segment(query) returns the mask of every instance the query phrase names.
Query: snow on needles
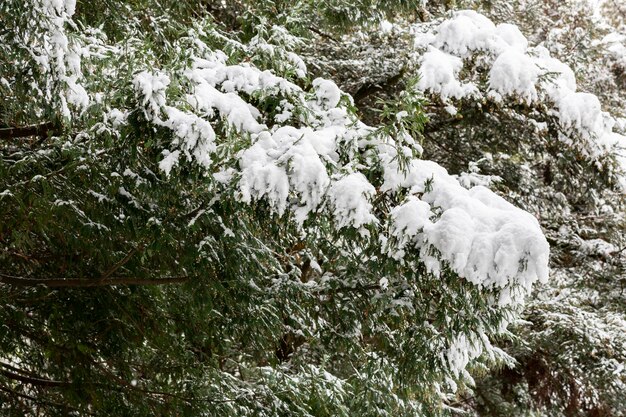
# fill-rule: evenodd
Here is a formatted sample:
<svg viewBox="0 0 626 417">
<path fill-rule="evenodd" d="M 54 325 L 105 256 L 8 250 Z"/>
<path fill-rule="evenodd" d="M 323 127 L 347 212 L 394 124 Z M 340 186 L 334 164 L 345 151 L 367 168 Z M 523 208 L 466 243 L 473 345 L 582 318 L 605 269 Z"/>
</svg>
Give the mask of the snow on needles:
<svg viewBox="0 0 626 417">
<path fill-rule="evenodd" d="M 68 119 L 72 116 L 70 105 L 81 112 L 85 110 L 90 104 L 90 99 L 85 89 L 80 82 L 83 76 L 81 69 L 81 48 L 75 41 L 71 41 L 65 30 L 66 25 L 70 23 L 76 8 L 76 0 L 33 0 L 33 11 L 43 17 L 40 19 L 36 19 L 34 25 L 42 25 L 41 29 L 45 36 L 41 39 L 33 37 L 28 45 L 31 54 L 41 71 L 51 74 L 43 92 L 44 97 L 51 102 L 55 100 L 60 100 L 61 114 Z M 59 96 L 55 91 L 55 84 L 59 84 L 63 93 Z"/>
<path fill-rule="evenodd" d="M 185 58 L 171 68 L 140 67 L 129 84 L 135 95 L 134 108 L 108 110 L 102 117 L 112 129 L 120 129 L 135 120 L 127 115 L 136 115 L 157 132 L 161 155 L 157 166 L 167 181 L 178 174 L 180 164 L 189 163 L 205 174 L 207 190 L 214 203 L 221 198 L 235 198 L 240 204 L 257 205 L 291 221 L 301 235 L 328 233 L 372 247 L 378 256 L 418 269 L 423 262 L 431 278 L 444 276 L 461 280 L 484 294 L 491 307 L 509 307 L 502 312 L 515 310 L 536 281 L 547 280 L 549 247 L 537 222 L 530 214 L 516 208 L 481 185 L 468 189 L 437 163 L 418 159 L 412 155 L 421 154 L 420 145 L 404 131 L 395 137 L 386 130 L 364 125 L 352 108 L 352 101 L 333 81 L 317 78 L 307 90 L 270 70 L 259 69 L 251 61 L 235 63 L 243 57 L 211 49 L 201 40 L 205 35 L 190 28 L 189 35 L 173 47 L 186 51 Z M 560 67 L 547 56 L 529 54 L 526 40 L 513 25 L 495 25 L 475 12 L 463 12 L 427 36 L 427 49 L 422 58 L 422 77 L 417 88 L 434 92 L 445 100 L 482 95 L 477 83 L 459 81 L 467 58 L 477 49 L 491 55 L 490 90 L 496 98 L 514 94 L 530 102 L 540 97 L 543 71 L 539 58 L 548 70 Z M 566 128 L 594 130 L 594 135 L 603 132 L 596 105 L 592 114 L 579 111 L 591 98 L 579 95 L 572 101 L 566 93 L 577 94 L 566 70 L 550 93 Z M 460 335 L 446 346 L 448 361 L 457 375 L 481 350 L 467 348 L 475 339 Z M 79 62 L 59 35 L 58 71 L 67 85 L 79 91 Z M 61 33 L 75 3 L 56 0 L 44 2 Z M 306 85 L 306 67 L 295 54 L 287 55 L 293 78 Z M 78 97 L 67 95 L 67 112 L 87 104 Z M 258 38 L 254 47 L 276 56 L 277 49 Z M 458 332 L 476 334 L 476 341 L 485 335 L 479 327 Z M 121 186 L 118 193 L 136 204 L 133 195 Z M 398 122 L 410 116 L 406 110 L 395 115 Z M 395 285 L 384 277 L 380 277 L 383 287 Z M 496 330 L 509 317 L 504 314 Z M 479 343 L 488 349 L 487 339 Z"/>
<path fill-rule="evenodd" d="M 411 194 L 406 202 L 391 211 L 391 236 L 396 238 L 397 245 L 389 245 L 388 252 L 392 257 L 401 259 L 407 249 L 418 248 L 420 257 L 432 273 L 440 274 L 443 260 L 460 276 L 479 286 L 504 288 L 512 282 L 519 283 L 524 290 L 515 296 L 523 296 L 537 280 L 546 281 L 548 277 L 548 265 L 549 246 L 542 234 L 537 220 L 530 214 L 512 205 L 482 186 L 477 186 L 467 190 L 442 167 L 432 161 L 414 160 L 404 173 L 398 166 L 393 154 L 384 156 L 388 161 L 385 170 L 385 181 L 381 190 L 398 191 L 402 188 L 409 189 Z M 507 292 L 497 303 L 510 304 L 513 294 Z M 435 249 L 441 256 L 434 258 L 431 249 Z"/>
<path fill-rule="evenodd" d="M 381 252 L 401 262 L 408 253 L 415 253 L 431 273 L 438 275 L 448 268 L 461 277 L 482 288 L 497 289 L 500 296 L 493 303 L 503 305 L 520 303 L 535 281 L 547 279 L 549 247 L 536 220 L 529 214 L 513 206 L 484 187 L 465 188 L 443 168 L 434 162 L 409 158 L 407 166 L 401 169 L 399 159 L 413 153 L 407 148 L 398 155 L 396 138 L 379 134 L 358 120 L 342 103 L 342 93 L 333 81 L 318 78 L 312 82 L 312 91 L 308 92 L 280 77 L 246 64 L 228 66 L 224 54 L 218 51 L 193 59 L 190 67 L 170 76 L 160 71 L 138 73 L 133 82 L 140 103 L 149 121 L 172 130 L 174 139 L 158 167 L 169 177 L 183 155 L 213 172 L 220 182 L 236 188 L 239 201 L 250 204 L 262 200 L 280 217 L 290 212 L 296 224 L 306 233 L 306 220 L 313 214 L 326 213 L 338 229 L 352 228 L 365 238 L 376 232 L 381 241 Z M 462 59 L 432 47 L 424 58 L 450 65 L 428 67 L 432 77 L 445 85 L 440 93 L 455 96 L 477 89 L 473 85 L 451 84 L 462 63 Z M 262 112 L 250 103 L 246 96 L 285 96 L 292 109 L 299 108 L 299 127 L 283 123 L 271 124 L 262 120 Z M 218 159 L 219 140 L 214 130 L 215 123 L 221 123 L 238 136 L 249 137 L 242 149 L 233 155 L 237 168 L 231 162 Z M 441 44 L 454 45 L 453 50 L 464 51 L 477 45 L 496 48 L 509 41 L 522 49 L 524 45 L 515 31 L 506 26 L 507 41 L 489 35 L 468 46 L 460 47 L 461 37 Z M 379 187 L 371 183 L 362 166 L 356 161 L 366 149 L 377 154 L 383 176 Z M 167 89 L 171 78 L 182 76 L 188 80 L 189 90 L 181 104 L 192 110 L 181 110 L 167 100 Z M 373 200 L 382 198 L 389 202 L 403 188 L 409 195 L 405 202 L 385 213 L 375 209 Z M 536 80 L 520 74 L 510 88 L 522 91 Z M 514 60 L 522 53 L 516 50 L 510 58 L 504 52 L 502 59 Z M 497 88 L 509 88 L 508 80 L 502 80 Z"/>
<path fill-rule="evenodd" d="M 603 112 L 596 96 L 576 91 L 576 81 L 572 71 L 567 65 L 552 57 L 546 49 L 540 46 L 529 47 L 528 42 L 516 26 L 508 24 L 496 25 L 484 16 L 474 11 L 458 11 L 451 18 L 436 25 L 419 23 L 415 28 L 415 47 L 424 51 L 420 61 L 418 89 L 437 95 L 446 103 L 450 98 L 459 99 L 470 96 L 487 98 L 499 102 L 508 97 L 530 104 L 539 100 L 547 102 L 565 133 L 581 138 L 574 144 L 589 158 L 596 160 L 620 148 L 626 147 L 626 138 L 611 131 L 614 121 L 607 113 Z M 464 82 L 460 76 L 465 64 L 486 66 L 488 77 L 484 91 L 478 89 L 474 79 Z M 626 165 L 621 168 L 626 172 Z"/>
</svg>

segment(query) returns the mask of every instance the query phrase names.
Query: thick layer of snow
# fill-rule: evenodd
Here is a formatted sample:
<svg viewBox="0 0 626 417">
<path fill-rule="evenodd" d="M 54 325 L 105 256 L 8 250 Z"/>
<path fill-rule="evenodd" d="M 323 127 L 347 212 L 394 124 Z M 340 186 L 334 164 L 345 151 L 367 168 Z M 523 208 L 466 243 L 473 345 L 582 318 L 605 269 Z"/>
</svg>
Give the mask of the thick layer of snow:
<svg viewBox="0 0 626 417">
<path fill-rule="evenodd" d="M 439 95 L 445 100 L 449 97 L 453 97 L 459 99 L 466 96 L 477 93 L 477 87 L 472 83 L 463 84 L 457 78 L 458 74 L 463 66 L 462 59 L 439 50 L 431 46 L 428 51 L 422 56 L 420 71 L 420 78 L 416 87 L 423 91 L 428 90 Z"/>
<path fill-rule="evenodd" d="M 499 55 L 493 64 L 489 73 L 489 88 L 503 95 L 515 94 L 529 103 L 533 101 L 537 100 L 536 84 L 539 76 L 539 69 L 531 57 L 521 52 L 514 50 L 508 50 Z"/>
<path fill-rule="evenodd" d="M 334 143 L 318 133 L 308 128 L 302 129 L 286 126 L 278 129 L 271 134 L 267 132 L 261 133 L 253 145 L 240 154 L 240 164 L 242 172 L 239 186 L 243 200 L 247 202 L 265 197 L 276 211 L 281 214 L 285 212 L 290 189 L 297 193 L 299 200 L 294 209 L 298 222 L 302 223 L 310 212 L 321 204 L 323 194 L 327 191 L 330 181 L 326 167 L 321 157 L 330 155 L 334 149 Z"/>
<path fill-rule="evenodd" d="M 152 73 L 148 71 L 143 71 L 138 73 L 137 73 L 133 79 L 133 85 L 140 99 L 142 105 L 147 112 L 146 114 L 148 119 L 159 119 L 161 108 L 165 106 L 165 96 L 166 90 L 170 83 L 170 79 L 165 73 Z"/>
<path fill-rule="evenodd" d="M 226 65 L 224 55 L 222 54 L 215 54 L 209 59 L 204 59 L 196 58 L 192 67 L 186 73 L 188 78 L 198 83 L 205 82 L 214 87 L 220 86 L 220 89 L 224 92 L 244 92 L 250 94 L 260 91 L 271 91 L 280 92 L 288 94 L 299 89 L 296 85 L 282 78 L 276 76 L 267 70 L 263 71 L 251 66 L 243 65 Z"/>
<path fill-rule="evenodd" d="M 385 172 L 385 182 L 380 190 L 397 191 L 402 188 L 409 189 L 412 196 L 402 205 L 392 210 L 391 217 L 391 235 L 397 239 L 397 246 L 389 248 L 390 255 L 401 259 L 406 250 L 412 247 L 420 248 L 420 255 L 433 273 L 438 274 L 442 268 L 441 263 L 433 263 L 429 247 L 436 249 L 441 257 L 456 273 L 477 285 L 502 288 L 515 281 L 528 291 L 536 280 L 546 281 L 548 277 L 548 260 L 549 248 L 535 217 L 515 207 L 484 187 L 478 185 L 468 190 L 463 187 L 440 166 L 431 161 L 415 160 L 404 173 L 399 168 L 391 154 Z M 512 300 L 499 300 L 506 304 Z"/>
<path fill-rule="evenodd" d="M 329 192 L 329 197 L 332 203 L 335 221 L 338 228 L 349 227 L 353 227 L 360 230 L 362 233 L 366 233 L 362 226 L 378 223 L 378 219 L 372 214 L 372 206 L 370 200 L 375 194 L 375 188 L 371 185 L 363 174 L 359 173 L 352 173 L 341 178 L 333 183 Z"/>
<path fill-rule="evenodd" d="M 442 22 L 438 28 L 432 44 L 436 47 L 463 58 L 470 56 L 474 51 L 482 50 L 498 54 L 511 49 L 521 52 L 526 50 L 528 43 L 526 39 L 515 25 L 507 24 L 496 25 L 483 15 L 471 10 L 458 11 L 453 18 Z"/>
<path fill-rule="evenodd" d="M 341 97 L 341 93 L 339 89 L 335 83 L 330 80 L 322 79 L 323 78 L 318 78 L 313 81 L 313 87 L 314 87 L 318 105 L 324 108 L 329 109 L 333 108 L 337 106 Z"/>
<path fill-rule="evenodd" d="M 185 100 L 194 113 L 181 110 L 166 103 L 166 93 L 170 80 L 164 73 L 143 71 L 137 74 L 133 82 L 142 106 L 154 124 L 172 129 L 175 139 L 158 167 L 168 176 L 183 156 L 210 169 L 218 143 L 211 123 L 219 119 L 241 135 L 248 135 L 250 143 L 236 154 L 238 169 L 228 168 L 215 174 L 215 178 L 224 184 L 236 182 L 240 202 L 264 201 L 280 216 L 290 211 L 299 227 L 314 212 L 328 212 L 338 229 L 355 228 L 362 236 L 368 236 L 370 227 L 390 231 L 381 251 L 400 261 L 410 252 L 414 252 L 434 275 L 448 267 L 461 277 L 483 288 L 498 289 L 503 295 L 496 302 L 502 304 L 518 303 L 535 281 L 547 279 L 548 246 L 536 220 L 529 214 L 516 208 L 484 187 L 476 186 L 468 190 L 436 163 L 412 158 L 411 148 L 402 149 L 403 157 L 411 158 L 403 171 L 400 167 L 396 139 L 409 143 L 415 141 L 372 134 L 374 130 L 360 122 L 341 104 L 342 91 L 331 80 L 314 79 L 311 94 L 281 78 L 247 65 L 228 65 L 222 52 L 209 52 L 202 58 L 197 58 L 183 74 L 192 84 Z M 474 28 L 483 34 L 465 48 L 493 48 L 513 44 L 517 49 L 502 53 L 494 66 L 492 77 L 493 88 L 505 94 L 511 89 L 519 94 L 534 87 L 539 69 L 528 77 L 525 68 L 534 65 L 533 59 L 520 52 L 527 46 L 510 26 L 496 27 L 476 14 L 466 14 L 459 17 L 460 21 L 475 19 Z M 460 84 L 456 79 L 463 59 L 432 47 L 424 56 L 423 65 L 428 71 L 422 81 L 443 95 L 458 97 L 478 91 L 473 84 Z M 269 126 L 260 122 L 261 112 L 247 102 L 241 94 L 280 94 L 291 98 L 282 102 L 281 108 L 303 107 L 302 120 L 308 127 L 283 125 Z M 349 162 L 365 148 L 377 153 L 383 173 L 383 184 L 377 189 L 361 171 L 365 167 Z M 391 209 L 388 218 L 380 218 L 374 213 L 373 199 L 389 197 L 402 189 L 409 190 L 407 202 Z M 447 26 L 446 32 L 455 42 L 445 42 L 446 47 L 459 49 L 461 40 L 451 36 L 456 24 Z M 506 35 L 507 40 L 498 41 L 497 34 Z M 408 115 L 400 112 L 396 118 L 400 120 Z M 526 66 L 516 65 L 521 59 Z"/>
<path fill-rule="evenodd" d="M 575 129 L 584 135 L 591 137 L 601 137 L 604 132 L 604 123 L 599 99 L 594 95 L 589 93 L 575 92 L 571 91 L 563 93 L 558 102 L 559 118 L 564 128 L 569 129 Z"/>
<path fill-rule="evenodd" d="M 529 47 L 528 42 L 516 26 L 507 24 L 496 25 L 487 18 L 474 11 L 459 11 L 453 17 L 437 25 L 423 24 L 413 30 L 416 37 L 415 44 L 418 49 L 424 49 L 419 68 L 420 80 L 417 89 L 437 95 L 445 102 L 451 98 L 458 99 L 470 96 L 487 97 L 497 101 L 510 97 L 523 100 L 528 104 L 540 100 L 552 107 L 558 122 L 568 135 L 579 138 L 575 141 L 565 140 L 571 146 L 575 146 L 592 159 L 597 159 L 626 146 L 612 130 L 613 118 L 602 112 L 599 100 L 592 94 L 577 92 L 574 73 L 566 64 L 550 56 L 549 52 L 541 46 Z M 487 90 L 480 90 L 470 81 L 463 81 L 460 74 L 469 61 L 488 70 Z"/>
</svg>

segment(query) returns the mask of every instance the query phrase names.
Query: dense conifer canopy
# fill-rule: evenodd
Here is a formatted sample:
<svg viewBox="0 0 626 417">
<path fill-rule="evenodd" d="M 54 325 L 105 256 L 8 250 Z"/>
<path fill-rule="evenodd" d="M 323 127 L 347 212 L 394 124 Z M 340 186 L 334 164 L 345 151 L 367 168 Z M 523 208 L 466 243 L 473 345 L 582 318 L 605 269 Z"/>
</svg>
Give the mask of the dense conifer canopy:
<svg viewBox="0 0 626 417">
<path fill-rule="evenodd" d="M 625 24 L 610 1 L 593 10 L 575 0 L 560 4 L 562 17 L 528 2 L 320 1 L 28 0 L 5 0 L 0 5 L 0 414 L 9 416 L 126 415 L 338 416 L 555 415 L 626 415 L 625 218 L 626 163 Z"/>
</svg>

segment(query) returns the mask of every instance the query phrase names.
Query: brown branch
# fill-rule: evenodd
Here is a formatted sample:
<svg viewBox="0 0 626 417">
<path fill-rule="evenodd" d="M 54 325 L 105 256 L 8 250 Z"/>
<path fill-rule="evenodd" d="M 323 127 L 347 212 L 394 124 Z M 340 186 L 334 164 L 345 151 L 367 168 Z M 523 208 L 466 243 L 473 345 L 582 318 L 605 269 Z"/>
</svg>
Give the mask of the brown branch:
<svg viewBox="0 0 626 417">
<path fill-rule="evenodd" d="M 102 364 L 92 360 L 91 362 L 98 368 L 104 372 L 106 377 L 119 385 L 126 387 L 128 389 L 148 394 L 167 397 L 176 398 L 191 404 L 193 400 L 189 398 L 172 393 L 168 392 L 151 390 L 144 389 L 135 385 L 116 375 L 108 369 Z"/>
<path fill-rule="evenodd" d="M 323 32 L 312 26 L 309 26 L 308 29 L 313 32 L 325 39 L 329 40 L 337 44 L 339 43 L 339 41 L 330 35 Z"/>
<path fill-rule="evenodd" d="M 451 118 L 434 121 L 430 120 L 426 123 L 424 127 L 424 131 L 431 133 L 439 131 L 447 127 L 452 128 L 462 121 L 464 120 L 456 116 Z"/>
<path fill-rule="evenodd" d="M 89 415 L 95 415 L 92 413 L 84 410 L 80 410 L 74 407 L 70 406 L 66 404 L 61 404 L 54 402 L 44 400 L 14 390 L 0 384 L 0 390 L 8 393 L 14 396 L 29 400 L 36 404 L 47 405 L 68 410 L 73 410 L 77 412 L 79 411 L 84 414 Z M 26 404 L 22 403 L 23 407 Z"/>
<path fill-rule="evenodd" d="M 46 122 L 40 124 L 20 127 L 0 128 L 0 139 L 8 139 L 28 137 L 33 136 L 46 137 L 50 133 L 56 133 L 55 125 L 51 122 Z"/>
<path fill-rule="evenodd" d="M 119 285 L 165 285 L 183 283 L 189 281 L 190 276 L 181 276 L 158 278 L 119 277 L 110 277 L 105 279 L 97 278 L 31 278 L 8 275 L 0 273 L 0 283 L 18 286 L 33 286 L 42 285 L 51 288 L 65 288 L 69 287 L 76 288 Z"/>
<path fill-rule="evenodd" d="M 378 93 L 394 86 L 400 82 L 403 78 L 407 70 L 407 67 L 402 67 L 398 73 L 386 79 L 376 83 L 366 83 L 360 86 L 358 90 L 352 95 L 354 102 L 357 104 L 364 100 L 366 98 L 373 94 Z"/>
<path fill-rule="evenodd" d="M 168 392 L 144 389 L 133 385 L 100 366 L 99 368 L 105 372 L 109 378 L 121 385 L 129 389 L 140 392 L 157 396 L 175 398 L 190 404 L 198 402 L 205 402 L 222 403 L 236 401 L 242 397 L 221 400 L 209 398 L 192 398 Z M 45 387 L 71 386 L 73 382 L 57 381 L 41 378 L 29 377 L 0 369 L 0 374 L 4 375 L 10 379 L 34 385 Z M 67 406 L 43 401 L 34 397 L 29 396 L 25 394 L 14 391 L 7 387 L 0 385 L 0 389 L 10 393 L 39 403 L 65 407 L 76 410 L 74 407 Z M 106 384 L 100 383 L 89 383 L 91 385 L 110 390 L 120 391 L 124 389 L 120 387 L 112 387 Z M 1 362 L 0 364 L 18 370 Z M 25 371 L 17 370 L 23 373 L 27 373 Z"/>
<path fill-rule="evenodd" d="M 36 377 L 32 377 L 21 374 L 15 373 L 6 369 L 0 369 L 0 374 L 12 380 L 20 381 L 21 382 L 44 387 L 52 387 L 67 386 L 72 384 L 67 382 L 61 381 L 57 381 Z"/>
<path fill-rule="evenodd" d="M 383 288 L 378 284 L 372 284 L 370 285 L 360 285 L 353 287 L 341 287 L 336 289 L 335 292 L 350 292 L 357 291 L 361 292 L 375 290 L 382 290 Z"/>
<path fill-rule="evenodd" d="M 8 364 L 0 363 L 0 365 L 16 370 L 19 374 L 8 370 L 0 369 L 0 375 L 3 375 L 12 380 L 19 381 L 25 383 L 42 387 L 52 387 L 71 386 L 73 382 L 59 381 L 51 380 L 39 377 L 32 377 L 25 375 L 28 372 L 20 370 L 9 365 Z M 123 381 L 119 377 L 117 383 L 121 383 L 131 389 L 144 393 L 175 398 L 191 403 L 190 399 L 174 394 L 166 392 L 146 390 L 133 386 L 129 383 L 122 383 Z M 90 383 L 92 385 L 111 390 L 119 391 L 123 388 L 117 387 L 112 387 L 105 384 L 97 383 Z"/>
<path fill-rule="evenodd" d="M 0 366 L 3 367 L 4 367 L 14 372 L 28 376 L 34 376 L 36 377 L 37 376 L 30 372 L 16 367 L 6 363 L 2 362 L 0 362 Z"/>
</svg>

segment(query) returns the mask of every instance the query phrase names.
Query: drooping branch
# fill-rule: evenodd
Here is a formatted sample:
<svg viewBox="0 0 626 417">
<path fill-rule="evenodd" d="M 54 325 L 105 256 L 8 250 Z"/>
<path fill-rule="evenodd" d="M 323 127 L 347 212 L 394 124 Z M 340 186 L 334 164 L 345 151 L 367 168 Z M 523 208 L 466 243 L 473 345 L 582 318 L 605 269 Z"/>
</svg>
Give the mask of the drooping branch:
<svg viewBox="0 0 626 417">
<path fill-rule="evenodd" d="M 120 285 L 166 285 L 183 283 L 189 281 L 190 276 L 181 276 L 158 278 L 120 277 L 109 277 L 105 279 L 99 278 L 35 278 L 21 277 L 4 274 L 0 274 L 0 283 L 18 286 L 33 286 L 42 285 L 51 288 L 77 288 Z"/>
<path fill-rule="evenodd" d="M 336 44 L 338 44 L 340 43 L 337 39 L 330 35 L 321 31 L 318 29 L 312 26 L 309 26 L 308 29 L 312 31 L 314 33 L 325 39 L 329 40 Z"/>
<path fill-rule="evenodd" d="M 0 374 L 12 380 L 21 382 L 37 386 L 50 388 L 55 387 L 71 386 L 74 383 L 70 381 L 58 381 L 40 377 L 34 376 L 28 372 L 19 369 L 7 364 L 0 362 L 0 366 L 7 369 L 0 369 Z M 117 383 L 127 388 L 148 394 L 176 398 L 190 403 L 194 400 L 173 393 L 149 390 L 142 389 L 118 378 L 115 379 Z M 89 383 L 92 385 L 102 388 L 119 391 L 123 388 L 102 383 Z M 111 376 L 111 373 L 107 371 Z"/>
<path fill-rule="evenodd" d="M 116 272 L 119 268 L 126 264 L 132 257 L 135 253 L 142 251 L 144 247 L 143 245 L 138 245 L 131 250 L 126 256 L 114 265 L 107 271 L 103 274 L 100 280 L 105 280 L 110 278 L 112 274 Z"/>
<path fill-rule="evenodd" d="M 34 403 L 42 405 L 46 405 L 66 410 L 73 410 L 77 412 L 79 411 L 78 409 L 67 404 L 60 404 L 55 402 L 43 400 L 40 395 L 38 398 L 24 393 L 23 392 L 19 392 L 0 384 L 0 390 L 5 392 L 12 396 L 17 397 L 31 401 Z M 95 415 L 92 413 L 84 410 L 80 410 L 84 415 Z"/>
</svg>

